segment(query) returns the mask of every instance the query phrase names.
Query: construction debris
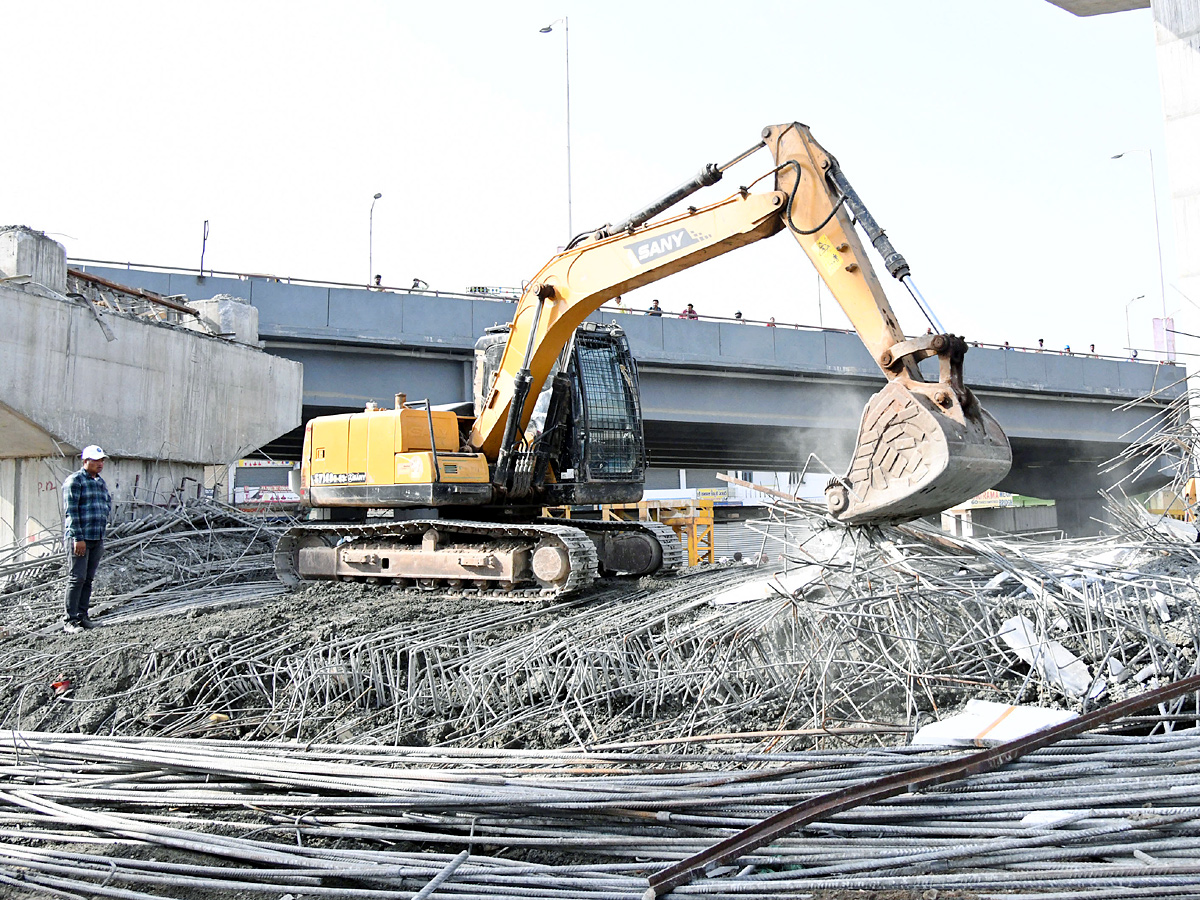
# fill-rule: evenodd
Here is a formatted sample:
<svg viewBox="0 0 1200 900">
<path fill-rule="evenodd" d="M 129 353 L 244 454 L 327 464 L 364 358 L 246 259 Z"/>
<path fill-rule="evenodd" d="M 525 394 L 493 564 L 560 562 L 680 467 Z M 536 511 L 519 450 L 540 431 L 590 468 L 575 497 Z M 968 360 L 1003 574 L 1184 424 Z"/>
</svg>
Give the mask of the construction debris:
<svg viewBox="0 0 1200 900">
<path fill-rule="evenodd" d="M 248 517 L 231 507 L 207 501 L 188 502 L 110 527 L 106 535 L 103 563 L 98 571 L 91 611 L 110 624 L 269 599 L 285 592 L 273 574 L 272 550 L 281 525 Z M 0 550 L 0 597 L 4 626 L 10 635 L 51 628 L 61 617 L 66 566 L 62 535 L 48 534 L 38 539 Z"/>
<path fill-rule="evenodd" d="M 859 530 L 831 527 L 820 509 L 771 491 L 769 517 L 750 524 L 762 535 L 760 566 L 698 565 L 680 576 L 608 581 L 559 603 L 505 604 L 469 596 L 448 598 L 376 584 L 320 581 L 286 593 L 272 575 L 271 550 L 287 523 L 256 519 L 215 503 L 194 502 L 112 530 L 93 602 L 100 628 L 73 636 L 60 631 L 65 552 L 54 537 L 0 553 L 0 767 L 0 883 L 32 891 L 123 897 L 166 896 L 640 897 L 657 874 L 795 806 L 878 779 L 914 777 L 923 766 L 966 760 L 954 742 L 989 746 L 1195 676 L 1200 655 L 1200 547 L 1189 532 L 1110 497 L 1110 537 L 1074 541 L 950 537 L 923 523 Z M 720 897 L 817 895 L 821 892 L 937 890 L 939 896 L 1109 897 L 1188 891 L 1200 873 L 1200 696 L 1192 691 L 966 780 L 832 812 L 759 848 L 742 850 L 673 893 Z M 1178 427 L 1168 442 L 1157 432 L 1129 452 L 1159 458 L 1164 447 L 1193 445 Z"/>
<path fill-rule="evenodd" d="M 826 792 L 750 826 L 710 847 L 652 875 L 644 900 L 652 900 L 690 882 L 712 868 L 737 862 L 802 826 L 909 792 L 924 790 L 993 771 L 1025 755 L 1119 718 L 1200 689 L 1199 674 L 1067 721 L 959 759 L 934 762 L 914 771 L 885 775 L 855 787 Z"/>
<path fill-rule="evenodd" d="M 1196 547 L 1145 530 L 1085 541 L 1048 543 L 952 538 L 919 523 L 868 532 L 827 527 L 802 504 L 776 500 L 763 529 L 767 557 L 785 557 L 784 569 L 704 566 L 684 576 L 612 583 L 563 603 L 508 605 L 469 597 L 433 599 L 417 591 L 354 583 L 318 583 L 287 595 L 270 576 L 271 545 L 283 526 L 245 518 L 214 504 L 193 504 L 123 528 L 111 539 L 94 604 L 104 627 L 81 637 L 56 633 L 62 601 L 59 556 L 5 563 L 0 701 L 9 704 L 3 727 L 135 735 L 197 735 L 428 745 L 611 748 L 661 744 L 701 753 L 715 744 L 774 750 L 860 742 L 892 746 L 931 721 L 959 712 L 971 699 L 1078 711 L 1188 675 L 1200 648 Z M 32 686 L 47 684 L 46 674 L 72 681 L 71 702 L 51 703 Z M 1159 733 L 1189 721 L 1185 701 L 1178 701 L 1153 724 Z"/>
</svg>

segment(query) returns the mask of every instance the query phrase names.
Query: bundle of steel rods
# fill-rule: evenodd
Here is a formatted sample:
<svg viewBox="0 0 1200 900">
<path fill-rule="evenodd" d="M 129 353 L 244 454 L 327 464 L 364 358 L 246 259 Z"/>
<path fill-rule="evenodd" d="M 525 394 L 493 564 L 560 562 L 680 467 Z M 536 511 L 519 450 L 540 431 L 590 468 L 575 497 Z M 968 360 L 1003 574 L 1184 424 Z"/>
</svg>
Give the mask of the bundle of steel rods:
<svg viewBox="0 0 1200 900">
<path fill-rule="evenodd" d="M 639 897 L 650 874 L 804 800 L 915 769 L 945 755 L 896 750 L 678 754 L 428 749 L 93 737 L 7 732 L 0 734 L 0 875 L 14 883 L 105 895 L 109 888 L 158 897 L 179 886 L 344 897 L 413 896 L 444 874 L 434 897 Z M 721 898 L 795 896 L 818 890 L 959 889 L 985 896 L 1102 897 L 1194 883 L 1200 869 L 1200 732 L 1151 737 L 1087 736 L 1053 745 L 988 774 L 852 809 L 793 833 L 674 893 Z"/>
</svg>

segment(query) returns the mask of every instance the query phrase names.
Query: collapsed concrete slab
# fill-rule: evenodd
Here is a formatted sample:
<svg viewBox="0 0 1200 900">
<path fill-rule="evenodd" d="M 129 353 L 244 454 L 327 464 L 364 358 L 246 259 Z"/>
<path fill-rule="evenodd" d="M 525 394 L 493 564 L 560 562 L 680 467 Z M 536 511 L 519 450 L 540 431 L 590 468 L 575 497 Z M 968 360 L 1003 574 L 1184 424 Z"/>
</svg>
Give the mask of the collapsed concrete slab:
<svg viewBox="0 0 1200 900">
<path fill-rule="evenodd" d="M 196 495 L 206 465 L 226 465 L 301 423 L 302 367 L 298 363 L 263 353 L 248 331 L 253 322 L 238 320 L 231 340 L 157 317 L 124 312 L 118 303 L 103 305 L 81 294 L 67 294 L 65 251 L 61 245 L 28 228 L 0 229 L 0 374 L 0 544 L 57 527 L 60 520 L 58 486 L 77 465 L 81 447 L 99 443 L 112 458 L 104 474 L 126 512 L 174 496 Z M 205 306 L 206 317 L 222 322 L 221 305 L 244 305 L 223 299 Z M 179 309 L 181 304 L 164 301 L 164 309 Z"/>
</svg>

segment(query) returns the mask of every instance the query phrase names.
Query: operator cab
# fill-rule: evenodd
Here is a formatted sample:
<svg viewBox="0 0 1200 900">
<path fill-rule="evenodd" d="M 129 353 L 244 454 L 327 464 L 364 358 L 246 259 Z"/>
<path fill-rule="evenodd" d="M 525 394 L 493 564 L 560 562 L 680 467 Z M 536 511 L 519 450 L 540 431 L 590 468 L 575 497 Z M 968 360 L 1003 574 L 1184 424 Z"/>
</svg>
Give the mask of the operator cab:
<svg viewBox="0 0 1200 900">
<path fill-rule="evenodd" d="M 580 326 L 537 399 L 520 456 L 527 465 L 536 467 L 539 456 L 548 462 L 542 484 L 531 485 L 538 502 L 547 505 L 635 502 L 640 499 L 647 464 L 637 370 L 625 332 L 618 325 L 587 322 Z M 477 416 L 485 403 L 500 364 L 508 337 L 508 326 L 496 326 L 478 340 L 475 349 L 474 408 Z M 554 383 L 559 375 L 565 375 L 567 396 L 563 402 L 552 402 Z"/>
</svg>

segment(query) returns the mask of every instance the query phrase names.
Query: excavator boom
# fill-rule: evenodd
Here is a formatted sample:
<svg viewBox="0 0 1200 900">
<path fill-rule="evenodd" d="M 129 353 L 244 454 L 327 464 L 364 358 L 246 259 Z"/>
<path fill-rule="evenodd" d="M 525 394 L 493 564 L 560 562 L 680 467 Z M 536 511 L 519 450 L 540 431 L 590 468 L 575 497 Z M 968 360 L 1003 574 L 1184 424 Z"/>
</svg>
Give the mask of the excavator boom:
<svg viewBox="0 0 1200 900">
<path fill-rule="evenodd" d="M 542 389 L 576 328 L 607 300 L 783 230 L 793 235 L 849 318 L 889 383 L 869 401 L 862 418 L 855 452 L 846 476 L 832 480 L 827 493 L 831 514 L 847 525 L 910 519 L 939 512 L 994 485 L 1008 472 L 1012 454 L 1004 433 L 962 381 L 962 362 L 968 345 L 961 337 L 942 333 L 909 340 L 902 331 L 854 225 L 856 219 L 889 270 L 924 307 L 907 264 L 868 211 L 838 165 L 803 124 L 793 123 L 765 128 L 761 140 L 775 157 L 775 190 L 756 193 L 743 189 L 726 199 L 650 225 L 644 223 L 701 187 L 714 183 L 748 152 L 723 166 L 707 165 L 697 177 L 616 226 L 599 229 L 548 261 L 520 298 L 499 369 L 471 431 L 469 445 L 497 463 L 492 485 L 503 494 L 514 466 L 513 457 L 533 411 L 533 399 Z M 922 359 L 935 356 L 940 360 L 937 381 L 925 381 L 917 365 Z"/>
</svg>

